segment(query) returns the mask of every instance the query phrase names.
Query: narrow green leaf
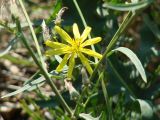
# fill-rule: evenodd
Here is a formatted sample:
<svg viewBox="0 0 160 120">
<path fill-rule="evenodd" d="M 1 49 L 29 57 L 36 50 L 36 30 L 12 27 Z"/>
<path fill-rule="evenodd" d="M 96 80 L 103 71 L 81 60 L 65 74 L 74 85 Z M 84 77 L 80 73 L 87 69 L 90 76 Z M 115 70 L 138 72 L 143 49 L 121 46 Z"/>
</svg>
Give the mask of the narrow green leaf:
<svg viewBox="0 0 160 120">
<path fill-rule="evenodd" d="M 147 25 L 155 36 L 156 37 L 160 40 L 160 31 L 157 24 L 149 18 L 149 16 L 147 14 L 143 16 L 145 24 Z"/>
<path fill-rule="evenodd" d="M 121 3 L 122 4 L 113 3 L 109 2 L 111 3 L 105 2 L 105 4 L 104 5 L 108 8 L 115 10 L 124 11 L 135 11 L 135 10 L 143 8 L 147 6 L 153 2 L 155 0 L 144 0 L 140 1 L 136 3 L 126 3 L 128 4 L 123 3 L 125 4 Z"/>
<path fill-rule="evenodd" d="M 19 89 L 15 91 L 1 97 L 2 98 L 9 97 L 15 95 L 24 91 L 30 88 L 31 86 L 28 84 Z"/>
<path fill-rule="evenodd" d="M 56 2 L 54 6 L 53 7 L 52 13 L 50 17 L 49 16 L 49 20 L 48 18 L 46 22 L 47 25 L 53 21 L 53 19 L 55 19 L 57 15 L 57 14 L 62 7 L 62 0 L 56 0 Z"/>
<path fill-rule="evenodd" d="M 34 89 L 38 89 L 36 88 L 42 86 L 45 82 L 45 78 L 42 76 L 36 79 L 32 79 L 33 77 L 39 73 L 38 71 L 36 74 L 35 72 L 35 75 L 30 79 L 24 83 L 24 86 L 17 90 L 8 94 L 1 97 L 2 98 L 13 96 L 22 92 L 27 91 L 33 91 Z M 50 77 L 58 79 L 62 79 L 63 77 L 64 76 L 59 76 L 53 71 L 51 71 L 49 75 Z"/>
<path fill-rule="evenodd" d="M 20 101 L 21 107 L 24 108 L 22 109 L 26 111 L 25 112 L 29 114 L 29 115 L 32 119 L 33 120 L 44 120 L 44 118 L 41 112 L 40 111 L 39 107 L 38 107 L 34 101 L 30 100 L 29 101 L 32 106 L 33 104 L 34 109 L 34 113 L 33 111 L 26 102 L 25 100 L 21 100 L 21 103 Z"/>
<path fill-rule="evenodd" d="M 16 24 L 14 23 L 10 23 L 4 24 L 0 22 L 0 30 L 4 30 L 2 29 L 7 30 L 12 33 L 13 33 L 15 28 L 16 28 Z M 28 23 L 26 22 L 22 22 L 21 25 L 22 28 L 24 28 L 28 27 Z M 33 26 L 33 23 L 32 24 Z"/>
<path fill-rule="evenodd" d="M 129 85 L 128 87 L 128 85 L 119 73 L 110 60 L 108 59 L 107 61 L 114 73 L 118 79 L 129 92 L 135 99 L 136 97 L 136 96 L 130 87 Z"/>
<path fill-rule="evenodd" d="M 112 111 L 110 102 L 107 90 L 106 86 L 104 82 L 104 73 L 103 71 L 100 75 L 101 83 L 103 93 L 106 103 L 106 105 L 108 109 L 107 108 L 108 114 L 108 120 L 112 120 L 113 119 L 112 115 Z"/>
<path fill-rule="evenodd" d="M 112 50 L 115 51 L 113 52 L 118 51 L 124 54 L 128 57 L 129 57 L 129 58 L 135 66 L 138 71 L 140 74 L 145 83 L 147 82 L 147 80 L 146 76 L 145 71 L 140 61 L 136 55 L 135 56 L 135 52 L 134 54 L 130 49 L 123 47 L 119 47 L 119 48 Z"/>
<path fill-rule="evenodd" d="M 106 103 L 107 106 L 109 102 L 108 95 L 107 91 L 106 86 L 103 79 L 104 77 L 103 76 L 104 72 L 103 71 L 100 75 L 102 88 L 103 93 Z"/>
<path fill-rule="evenodd" d="M 12 48 L 15 43 L 16 43 L 17 39 L 15 38 L 11 40 L 6 48 L 7 49 L 5 49 L 1 51 L 0 49 L 0 57 L 1 57 L 9 52 Z"/>
<path fill-rule="evenodd" d="M 22 92 L 29 90 L 33 90 L 37 88 L 37 86 L 43 85 L 42 84 L 44 83 L 45 79 L 44 77 L 41 77 L 37 79 L 30 82 L 19 89 L 15 91 L 1 97 L 2 98 L 13 96 Z M 40 84 L 41 85 L 39 85 L 39 84 Z"/>
<path fill-rule="evenodd" d="M 81 113 L 78 115 L 82 118 L 86 120 L 100 120 L 101 115 L 95 118 L 90 115 L 92 114 Z"/>
<path fill-rule="evenodd" d="M 2 57 L 1 55 L 0 58 L 9 60 L 11 62 L 14 64 L 16 64 L 22 66 L 30 66 L 35 67 L 36 66 L 33 61 L 27 60 L 26 58 L 16 57 L 6 53 L 4 56 L 4 53 Z M 8 50 L 8 52 L 9 52 L 9 51 Z"/>
</svg>

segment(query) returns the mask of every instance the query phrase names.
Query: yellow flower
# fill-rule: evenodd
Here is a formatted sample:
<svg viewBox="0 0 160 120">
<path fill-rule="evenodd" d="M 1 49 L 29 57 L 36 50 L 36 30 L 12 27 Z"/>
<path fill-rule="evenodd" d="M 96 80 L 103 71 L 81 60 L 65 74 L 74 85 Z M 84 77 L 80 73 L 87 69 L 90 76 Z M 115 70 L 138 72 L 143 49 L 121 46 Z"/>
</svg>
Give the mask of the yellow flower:
<svg viewBox="0 0 160 120">
<path fill-rule="evenodd" d="M 83 55 L 86 54 L 90 56 L 96 57 L 100 59 L 102 58 L 102 55 L 87 48 L 84 47 L 92 45 L 101 41 L 101 37 L 98 37 L 86 40 L 87 37 L 91 30 L 91 28 L 90 27 L 86 27 L 82 34 L 83 35 L 80 35 L 78 27 L 76 23 L 74 23 L 73 26 L 73 31 L 74 37 L 73 39 L 62 29 L 58 26 L 55 26 L 54 29 L 60 36 L 63 40 L 67 42 L 67 44 L 57 42 L 53 42 L 49 40 L 48 40 L 44 43 L 51 48 L 53 49 L 51 49 L 46 51 L 46 55 L 49 56 L 56 55 L 60 55 L 65 54 L 62 61 L 61 62 L 56 69 L 57 73 L 58 72 L 62 71 L 63 67 L 66 65 L 68 60 L 69 60 L 69 66 L 67 76 L 69 78 L 73 77 L 72 76 L 72 72 L 75 65 L 75 58 L 79 57 L 82 63 L 86 68 L 90 75 L 91 75 L 93 71 L 89 63 L 87 58 Z"/>
</svg>

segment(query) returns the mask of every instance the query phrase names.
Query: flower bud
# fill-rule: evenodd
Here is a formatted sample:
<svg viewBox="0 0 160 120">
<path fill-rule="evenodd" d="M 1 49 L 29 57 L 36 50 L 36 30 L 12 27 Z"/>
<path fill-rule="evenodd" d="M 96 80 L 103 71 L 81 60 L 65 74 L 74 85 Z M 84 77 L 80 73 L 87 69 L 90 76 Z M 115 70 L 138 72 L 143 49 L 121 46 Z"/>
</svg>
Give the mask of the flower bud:
<svg viewBox="0 0 160 120">
<path fill-rule="evenodd" d="M 83 85 L 87 85 L 87 87 L 90 83 L 88 75 L 84 67 L 81 69 L 82 79 L 82 81 Z"/>
<path fill-rule="evenodd" d="M 73 86 L 71 81 L 67 79 L 64 80 L 65 84 L 65 87 L 69 92 L 71 100 L 77 100 L 79 96 L 78 90 L 77 92 L 76 90 Z"/>
<path fill-rule="evenodd" d="M 63 7 L 58 13 L 54 22 L 56 26 L 57 25 L 60 25 L 62 21 L 62 16 L 65 11 L 65 10 L 69 9 L 67 7 Z"/>
<path fill-rule="evenodd" d="M 43 20 L 42 24 L 41 24 L 43 35 L 44 42 L 46 40 L 48 40 L 50 39 L 49 29 L 46 25 L 45 21 Z"/>
</svg>

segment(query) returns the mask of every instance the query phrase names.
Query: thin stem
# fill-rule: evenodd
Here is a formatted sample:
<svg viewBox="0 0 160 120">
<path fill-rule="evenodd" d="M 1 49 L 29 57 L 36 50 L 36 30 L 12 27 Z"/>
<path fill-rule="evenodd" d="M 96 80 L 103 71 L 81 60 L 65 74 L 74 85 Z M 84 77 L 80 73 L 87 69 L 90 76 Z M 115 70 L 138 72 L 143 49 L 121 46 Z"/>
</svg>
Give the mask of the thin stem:
<svg viewBox="0 0 160 120">
<path fill-rule="evenodd" d="M 23 0 L 18 0 L 22 9 L 23 12 L 28 23 L 29 27 L 30 28 L 33 39 L 34 40 L 37 51 L 40 58 L 40 60 L 44 68 L 45 68 L 45 66 L 42 55 L 38 41 L 38 40 L 35 33 L 31 22 L 26 10 L 22 1 Z"/>
<path fill-rule="evenodd" d="M 83 88 L 81 95 L 78 100 L 75 108 L 74 111 L 73 115 L 76 115 L 78 111 L 79 106 L 81 103 L 80 102 L 82 101 L 82 97 L 83 98 L 87 88 L 85 88 L 87 87 Z"/>
<path fill-rule="evenodd" d="M 132 91 L 129 86 L 128 86 L 120 75 L 114 67 L 109 59 L 108 58 L 108 62 L 111 67 L 113 71 L 120 81 L 129 92 L 135 99 L 136 97 L 136 96 Z"/>
<path fill-rule="evenodd" d="M 90 81 L 92 81 L 93 80 L 100 65 L 106 57 L 107 55 L 115 45 L 118 40 L 118 39 L 120 36 L 127 28 L 128 27 L 135 16 L 137 14 L 133 14 L 131 10 L 127 15 L 123 22 L 122 23 L 117 31 L 114 35 L 108 46 L 107 46 L 105 51 L 102 57 L 102 58 L 97 64 L 94 70 L 92 76 L 91 74 Z"/>
<path fill-rule="evenodd" d="M 73 0 L 73 1 L 78 12 L 83 23 L 84 27 L 87 27 L 87 24 L 85 20 L 81 10 L 76 0 Z M 90 34 L 89 37 L 90 38 L 91 38 Z"/>
<path fill-rule="evenodd" d="M 3 28 L 7 29 L 5 28 L 7 28 L 8 31 L 12 33 L 14 33 L 14 30 L 11 28 L 6 24 L 0 21 L 0 29 Z"/>
<path fill-rule="evenodd" d="M 76 0 L 73 0 L 73 2 L 79 14 L 83 24 L 86 29 L 87 25 L 87 24 L 84 17 L 82 12 Z M 95 49 L 94 45 L 91 45 L 92 50 L 96 51 L 95 50 Z M 94 60 L 95 58 L 95 63 L 99 62 L 98 61 L 98 60 L 95 56 Z M 91 35 L 89 33 L 88 38 L 91 39 Z"/>
<path fill-rule="evenodd" d="M 108 120 L 113 120 L 112 109 L 110 102 L 109 95 L 108 97 L 108 92 L 106 88 L 106 86 L 104 82 L 104 72 L 105 71 L 101 72 L 100 76 L 99 76 L 101 80 L 101 83 L 102 89 L 106 103 L 107 107 L 108 115 Z"/>
<path fill-rule="evenodd" d="M 44 76 L 50 86 L 55 94 L 56 94 L 60 102 L 65 109 L 70 115 L 70 116 L 74 115 L 72 113 L 72 111 L 67 104 L 63 98 L 53 82 L 49 76 L 48 72 L 46 71 L 35 55 L 33 51 L 29 45 L 22 32 L 20 24 L 18 20 L 16 22 L 18 30 L 18 37 L 20 37 L 23 43 L 30 53 L 33 59 L 39 68 L 41 72 Z"/>
<path fill-rule="evenodd" d="M 98 94 L 93 92 L 97 92 L 97 90 L 96 90 L 98 87 L 100 83 L 101 78 L 99 77 L 98 80 L 96 82 L 95 86 L 93 88 L 91 94 L 90 92 L 90 96 L 88 96 L 88 97 L 84 104 L 84 108 L 85 108 L 90 100 L 94 94 Z M 99 75 L 100 76 L 100 71 L 98 71 L 99 73 Z"/>
</svg>

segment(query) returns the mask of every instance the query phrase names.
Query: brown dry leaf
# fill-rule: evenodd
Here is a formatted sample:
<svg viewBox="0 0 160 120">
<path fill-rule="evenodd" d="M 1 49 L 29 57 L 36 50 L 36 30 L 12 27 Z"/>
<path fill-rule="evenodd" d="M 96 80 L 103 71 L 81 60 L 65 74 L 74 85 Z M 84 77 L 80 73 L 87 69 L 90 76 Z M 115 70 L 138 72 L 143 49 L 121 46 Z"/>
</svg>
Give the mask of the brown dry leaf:
<svg viewBox="0 0 160 120">
<path fill-rule="evenodd" d="M 22 13 L 21 9 L 18 8 L 20 8 L 17 2 L 15 1 L 17 0 L 1 0 L 0 3 L 0 21 L 3 22 L 11 22 L 12 18 L 12 14 L 13 15 L 20 18 L 21 22 L 22 21 L 26 20 L 24 19 L 24 15 Z"/>
</svg>

